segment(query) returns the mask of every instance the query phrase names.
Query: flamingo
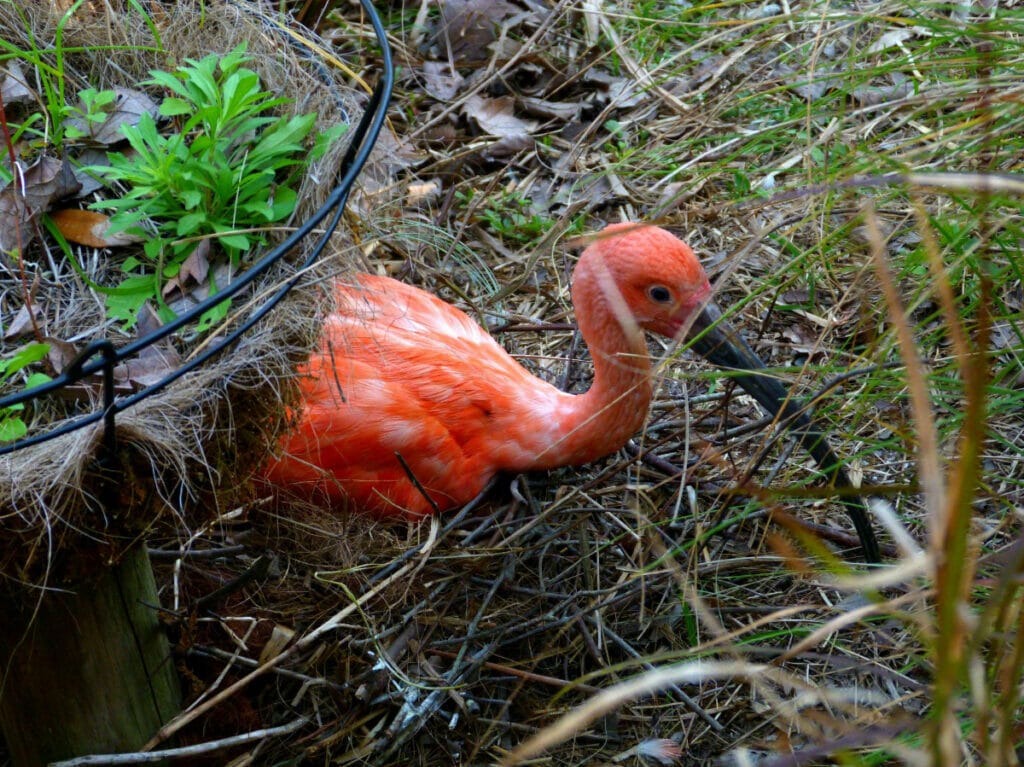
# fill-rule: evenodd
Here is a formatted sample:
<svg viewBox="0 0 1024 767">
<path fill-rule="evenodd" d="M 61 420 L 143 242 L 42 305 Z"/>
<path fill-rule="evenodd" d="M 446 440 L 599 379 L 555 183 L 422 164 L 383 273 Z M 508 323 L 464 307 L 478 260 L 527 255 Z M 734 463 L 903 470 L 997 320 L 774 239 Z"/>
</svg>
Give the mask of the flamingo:
<svg viewBox="0 0 1024 767">
<path fill-rule="evenodd" d="M 262 473 L 273 486 L 385 517 L 415 518 L 463 505 L 478 495 L 496 473 L 542 470 L 591 462 L 618 450 L 643 426 L 652 394 L 652 370 L 644 330 L 671 338 L 695 339 L 694 348 L 713 363 L 738 371 L 737 381 L 766 409 L 794 426 L 801 441 L 837 486 L 849 486 L 849 479 L 821 433 L 793 404 L 779 381 L 753 372 L 765 366 L 710 301 L 711 285 L 693 250 L 674 235 L 656 226 L 625 223 L 607 226 L 582 253 L 573 273 L 572 298 L 579 328 L 593 358 L 593 383 L 585 394 L 567 394 L 525 370 L 479 325 L 461 311 L 429 293 L 387 277 L 361 274 L 336 283 L 338 310 L 328 316 L 320 346 L 300 372 L 300 399 L 294 428 L 281 438 L 276 455 Z M 843 500 L 859 534 L 866 561 L 879 561 L 879 550 L 862 504 L 849 494 Z"/>
</svg>

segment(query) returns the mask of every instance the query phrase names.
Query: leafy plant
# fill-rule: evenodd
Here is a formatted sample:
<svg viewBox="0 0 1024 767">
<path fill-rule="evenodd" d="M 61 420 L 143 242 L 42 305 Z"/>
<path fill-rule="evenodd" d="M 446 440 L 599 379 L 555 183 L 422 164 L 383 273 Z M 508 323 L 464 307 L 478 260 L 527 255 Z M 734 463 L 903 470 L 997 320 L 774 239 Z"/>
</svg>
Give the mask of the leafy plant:
<svg viewBox="0 0 1024 767">
<path fill-rule="evenodd" d="M 164 136 L 151 116 L 143 115 L 136 126 L 124 125 L 121 129 L 135 153 L 131 158 L 120 152 L 108 153 L 109 166 L 93 166 L 88 169 L 110 183 L 127 187 L 123 196 L 94 203 L 93 208 L 112 210 L 110 233 L 125 232 L 145 236 L 144 259 L 128 258 L 122 267 L 130 274 L 117 291 L 108 295 L 108 314 L 132 324 L 145 300 L 155 299 L 165 317 L 173 314 L 160 299 L 163 281 L 174 277 L 202 240 L 212 237 L 234 265 L 255 246 L 263 243 L 265 227 L 292 215 L 298 199 L 293 186 L 307 158 L 318 159 L 345 126 L 321 134 L 312 153 L 307 153 L 304 142 L 314 125 L 316 114 L 289 117 L 271 116 L 270 111 L 288 102 L 263 89 L 258 74 L 245 66 L 244 43 L 225 56 L 209 55 L 198 61 L 190 59 L 173 73 L 151 70 L 151 79 L 142 84 L 161 86 L 171 93 L 160 105 L 161 116 L 185 119 L 179 130 Z M 227 314 L 227 301 L 203 320 L 206 326 Z"/>
<path fill-rule="evenodd" d="M 90 87 L 79 92 L 79 99 L 81 106 L 69 108 L 63 121 L 65 138 L 73 140 L 89 135 L 88 131 L 66 117 L 77 117 L 82 126 L 99 125 L 105 122 L 108 118 L 108 109 L 116 104 L 117 98 L 116 92 L 112 90 L 99 90 Z"/>
<path fill-rule="evenodd" d="M 45 358 L 50 348 L 48 344 L 30 343 L 18 350 L 10 356 L 0 360 L 0 385 L 6 384 L 14 375 L 28 366 Z M 27 434 L 27 426 L 19 415 L 24 409 L 24 403 L 19 403 L 0 410 L 0 443 L 13 441 Z M 24 387 L 26 391 L 49 381 L 50 377 L 42 373 L 33 373 L 27 376 Z"/>
<path fill-rule="evenodd" d="M 553 218 L 542 216 L 533 211 L 531 200 L 513 192 L 501 194 L 499 199 L 488 198 L 478 212 L 479 217 L 497 234 L 505 239 L 521 243 L 530 243 L 550 229 L 554 223 Z M 473 196 L 469 195 L 460 199 L 467 204 Z"/>
</svg>

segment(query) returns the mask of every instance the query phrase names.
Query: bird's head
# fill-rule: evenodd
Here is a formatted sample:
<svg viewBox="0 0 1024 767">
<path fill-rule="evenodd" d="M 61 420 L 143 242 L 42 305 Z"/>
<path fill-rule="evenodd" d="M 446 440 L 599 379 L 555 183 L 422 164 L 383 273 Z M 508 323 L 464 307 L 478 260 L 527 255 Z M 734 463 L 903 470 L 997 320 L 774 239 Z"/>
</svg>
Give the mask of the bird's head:
<svg viewBox="0 0 1024 767">
<path fill-rule="evenodd" d="M 605 300 L 624 326 L 627 319 L 648 331 L 672 338 L 678 337 L 709 300 L 711 289 L 706 273 L 690 247 L 668 231 L 654 226 L 630 223 L 607 226 L 585 250 L 577 267 L 577 280 L 582 272 L 598 286 Z"/>
<path fill-rule="evenodd" d="M 582 253 L 575 272 L 574 297 L 582 330 L 585 319 L 579 309 L 581 299 L 592 305 L 600 305 L 616 319 L 625 333 L 642 341 L 640 328 L 672 338 L 684 338 L 691 342 L 691 348 L 713 364 L 734 371 L 757 371 L 766 367 L 739 333 L 723 319 L 721 312 L 711 300 L 711 288 L 706 274 L 690 247 L 666 230 L 647 224 L 623 223 L 607 226 Z M 789 400 L 785 388 L 774 378 L 758 375 L 737 376 L 736 381 L 774 415 Z M 576 298 L 577 285 L 583 294 Z"/>
<path fill-rule="evenodd" d="M 733 371 L 733 379 L 769 412 L 791 426 L 826 474 L 835 477 L 840 486 L 849 486 L 849 480 L 819 429 L 792 399 L 779 379 L 761 372 L 765 366 L 743 337 L 724 320 L 721 312 L 712 301 L 709 280 L 692 250 L 671 233 L 651 225 L 628 223 L 607 226 L 583 252 L 576 268 L 573 293 L 581 329 L 587 338 L 581 300 L 594 307 L 600 307 L 605 321 L 611 315 L 617 322 L 604 322 L 604 327 L 616 327 L 639 348 L 644 343 L 641 328 L 675 339 L 685 336 L 694 351 L 718 367 Z M 880 561 L 878 545 L 868 519 L 855 496 L 846 504 L 860 537 L 867 562 Z M 592 331 L 598 331 L 600 323 L 587 316 Z"/>
</svg>

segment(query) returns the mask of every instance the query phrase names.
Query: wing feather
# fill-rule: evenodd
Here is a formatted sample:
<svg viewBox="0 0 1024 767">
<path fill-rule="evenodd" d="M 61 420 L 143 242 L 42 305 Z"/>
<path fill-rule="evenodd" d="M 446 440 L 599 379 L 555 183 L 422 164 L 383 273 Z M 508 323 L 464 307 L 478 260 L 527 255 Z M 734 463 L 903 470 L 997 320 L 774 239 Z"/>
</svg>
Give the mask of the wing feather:
<svg viewBox="0 0 1024 767">
<path fill-rule="evenodd" d="M 395 454 L 401 454 L 415 477 L 442 509 L 460 504 L 475 496 L 498 469 L 522 469 L 550 442 L 543 429 L 554 427 L 564 394 L 536 378 L 518 364 L 474 320 L 432 295 L 388 278 L 363 275 L 356 284 L 339 286 L 339 311 L 327 319 L 321 351 L 311 357 L 301 380 L 303 408 L 297 428 L 282 443 L 282 456 L 267 473 L 272 481 L 293 486 L 307 486 L 380 514 L 394 515 L 397 509 L 414 516 L 431 512 L 431 505 L 411 481 Z"/>
</svg>

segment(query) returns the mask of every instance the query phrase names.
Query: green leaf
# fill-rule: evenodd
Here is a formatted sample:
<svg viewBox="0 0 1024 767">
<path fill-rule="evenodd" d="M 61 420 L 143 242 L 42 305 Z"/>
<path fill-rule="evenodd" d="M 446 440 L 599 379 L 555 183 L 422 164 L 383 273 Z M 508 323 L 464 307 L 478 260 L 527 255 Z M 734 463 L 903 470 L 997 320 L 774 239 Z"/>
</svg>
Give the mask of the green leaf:
<svg viewBox="0 0 1024 767">
<path fill-rule="evenodd" d="M 107 314 L 110 318 L 124 322 L 126 328 L 131 328 L 137 320 L 138 313 L 149 298 L 156 298 L 159 288 L 156 275 L 131 276 L 122 281 L 117 288 L 113 288 L 106 296 L 106 304 Z"/>
<path fill-rule="evenodd" d="M 159 260 L 167 241 L 162 238 L 153 238 L 144 243 L 143 248 L 144 252 L 148 258 L 155 262 Z"/>
<path fill-rule="evenodd" d="M 302 147 L 301 142 L 309 132 L 315 122 L 315 114 L 309 114 L 301 116 L 296 116 L 284 123 L 279 123 L 279 127 L 269 130 L 253 149 L 251 155 L 259 160 L 263 155 L 272 156 L 297 152 Z"/>
<path fill-rule="evenodd" d="M 178 236 L 183 237 L 190 235 L 198 231 L 208 220 L 205 211 L 198 211 L 182 217 L 177 221 L 176 232 Z"/>
<path fill-rule="evenodd" d="M 180 199 L 185 210 L 192 210 L 200 206 L 204 200 L 204 195 L 197 189 L 185 189 L 180 192 Z M 205 179 L 200 179 L 188 178 L 192 181 L 197 181 L 201 183 L 205 182 Z"/>
<path fill-rule="evenodd" d="M 177 94 L 187 101 L 191 101 L 189 92 L 186 86 L 181 79 L 167 72 L 153 69 L 150 73 L 150 79 L 142 83 L 148 85 L 158 85 Z"/>
<path fill-rule="evenodd" d="M 251 246 L 251 240 L 249 236 L 245 234 L 233 233 L 235 234 L 223 234 L 218 238 L 218 242 L 223 246 L 240 250 L 248 250 Z"/>
<path fill-rule="evenodd" d="M 0 416 L 0 442 L 11 442 L 20 438 L 26 435 L 28 430 L 26 425 L 21 418 L 9 414 Z M 9 411 L 14 408 L 8 408 Z"/>
<path fill-rule="evenodd" d="M 204 332 L 214 325 L 222 321 L 227 315 L 230 309 L 231 303 L 231 299 L 225 299 L 202 314 L 197 325 L 198 332 Z"/>
<path fill-rule="evenodd" d="M 274 190 L 274 194 L 269 219 L 271 221 L 278 221 L 288 217 L 294 210 L 297 204 L 298 198 L 297 192 L 293 189 L 288 187 L 279 187 Z"/>
<path fill-rule="evenodd" d="M 327 130 L 317 134 L 313 149 L 310 154 L 310 160 L 315 161 L 321 159 L 326 153 L 334 142 L 338 140 L 342 135 L 346 133 L 349 127 L 347 124 L 341 123 L 333 126 Z"/>
<path fill-rule="evenodd" d="M 194 105 L 190 102 L 184 99 L 175 97 L 166 97 L 160 105 L 159 112 L 162 116 L 170 117 L 194 113 Z"/>
<path fill-rule="evenodd" d="M 220 65 L 222 73 L 229 73 L 233 71 L 240 65 L 251 61 L 251 58 L 245 55 L 247 44 L 243 41 L 230 52 L 222 57 L 220 61 Z"/>
<path fill-rule="evenodd" d="M 7 359 L 0 361 L 0 378 L 5 379 L 27 366 L 44 359 L 49 352 L 51 345 L 42 343 L 29 343 L 22 347 Z"/>
<path fill-rule="evenodd" d="M 25 390 L 29 390 L 35 388 L 51 381 L 52 379 L 49 375 L 39 372 L 28 375 L 25 386 Z"/>
</svg>

